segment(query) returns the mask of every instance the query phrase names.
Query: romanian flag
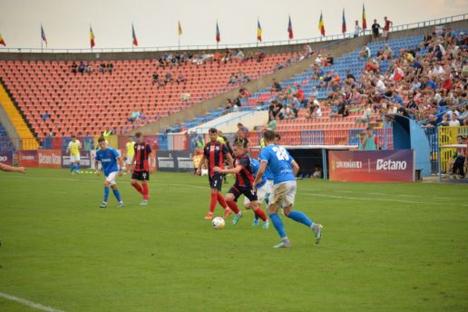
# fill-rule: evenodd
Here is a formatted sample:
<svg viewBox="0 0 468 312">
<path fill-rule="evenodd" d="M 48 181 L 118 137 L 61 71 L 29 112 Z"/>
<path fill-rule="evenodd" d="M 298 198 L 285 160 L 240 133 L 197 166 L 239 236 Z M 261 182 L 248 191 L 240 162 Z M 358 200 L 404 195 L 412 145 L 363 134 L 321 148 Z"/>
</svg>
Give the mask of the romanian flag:
<svg viewBox="0 0 468 312">
<path fill-rule="evenodd" d="M 0 45 L 6 46 L 6 43 L 4 39 L 0 33 Z"/>
<path fill-rule="evenodd" d="M 46 45 L 47 47 L 47 40 L 45 32 L 43 27 L 41 23 L 41 39 Z"/>
<path fill-rule="evenodd" d="M 367 27 L 366 14 L 364 5 L 363 3 L 362 16 L 362 29 L 365 30 L 367 29 Z"/>
<path fill-rule="evenodd" d="M 91 50 L 95 45 L 95 36 L 93 32 L 92 28 L 90 25 L 90 30 L 89 34 L 90 40 L 90 44 Z"/>
<path fill-rule="evenodd" d="M 132 25 L 132 42 L 133 46 L 138 46 L 138 42 L 136 34 L 133 23 Z"/>
<path fill-rule="evenodd" d="M 178 28 L 177 30 L 178 36 L 181 36 L 183 33 L 182 27 L 180 21 L 178 21 Z"/>
<path fill-rule="evenodd" d="M 343 8 L 342 19 L 342 33 L 345 34 L 347 30 L 345 15 L 345 11 Z"/>
<path fill-rule="evenodd" d="M 262 40 L 262 30 L 261 25 L 258 19 L 257 21 L 257 40 L 261 42 Z"/>
<path fill-rule="evenodd" d="M 320 32 L 322 36 L 325 36 L 325 26 L 324 24 L 322 12 L 321 11 L 318 27 Z"/>
<path fill-rule="evenodd" d="M 288 37 L 290 40 L 294 38 L 294 36 L 292 24 L 291 18 L 289 15 L 288 28 Z"/>
<path fill-rule="evenodd" d="M 220 30 L 219 29 L 218 22 L 216 22 L 216 36 L 215 38 L 217 43 L 219 43 L 221 40 Z"/>
</svg>

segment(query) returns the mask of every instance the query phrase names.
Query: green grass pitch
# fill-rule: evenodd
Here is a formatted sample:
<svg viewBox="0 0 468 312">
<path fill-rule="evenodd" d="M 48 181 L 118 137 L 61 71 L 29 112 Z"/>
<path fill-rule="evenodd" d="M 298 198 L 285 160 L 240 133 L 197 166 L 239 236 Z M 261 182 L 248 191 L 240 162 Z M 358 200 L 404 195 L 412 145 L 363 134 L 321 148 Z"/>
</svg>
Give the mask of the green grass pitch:
<svg viewBox="0 0 468 312">
<path fill-rule="evenodd" d="M 324 238 L 319 246 L 314 246 L 312 233 L 302 225 L 283 219 L 293 246 L 285 251 L 271 248 L 279 240 L 274 229 L 251 228 L 251 212 L 247 211 L 238 226 L 231 225 L 229 219 L 224 230 L 216 231 L 203 218 L 208 206 L 208 189 L 206 177 L 195 177 L 187 173 L 158 173 L 152 176 L 151 187 L 152 197 L 150 206 L 141 208 L 136 192 L 130 187 L 128 175 L 119 179 L 120 190 L 127 207 L 119 210 L 111 193 L 109 209 L 98 209 L 102 194 L 102 177 L 86 174 L 71 176 L 67 170 L 35 169 L 24 175 L 0 173 L 0 292 L 12 295 L 66 311 L 374 311 L 468 311 L 468 187 L 463 185 L 409 184 L 350 184 L 307 180 L 299 181 L 296 208 L 304 211 L 325 226 Z M 0 311 L 32 311 L 28 307 L 0 298 Z"/>
</svg>

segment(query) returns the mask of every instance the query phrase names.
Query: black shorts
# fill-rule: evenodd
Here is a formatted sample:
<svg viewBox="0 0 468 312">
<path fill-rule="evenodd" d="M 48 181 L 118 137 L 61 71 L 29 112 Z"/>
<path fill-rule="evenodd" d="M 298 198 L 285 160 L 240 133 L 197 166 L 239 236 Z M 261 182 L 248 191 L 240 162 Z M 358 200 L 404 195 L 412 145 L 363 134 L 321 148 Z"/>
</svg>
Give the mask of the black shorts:
<svg viewBox="0 0 468 312">
<path fill-rule="evenodd" d="M 214 173 L 213 176 L 209 176 L 209 180 L 210 188 L 212 189 L 216 189 L 219 191 L 221 191 L 222 187 L 223 175 L 219 173 Z"/>
<path fill-rule="evenodd" d="M 149 171 L 133 171 L 132 176 L 131 178 L 135 180 L 144 181 L 149 181 Z"/>
<path fill-rule="evenodd" d="M 242 195 L 243 195 L 250 200 L 248 201 L 254 202 L 252 201 L 257 201 L 258 198 L 257 197 L 256 191 L 249 187 L 242 187 L 237 185 L 233 185 L 235 186 L 232 186 L 228 193 L 230 193 L 234 195 L 235 199 L 235 201 Z"/>
</svg>

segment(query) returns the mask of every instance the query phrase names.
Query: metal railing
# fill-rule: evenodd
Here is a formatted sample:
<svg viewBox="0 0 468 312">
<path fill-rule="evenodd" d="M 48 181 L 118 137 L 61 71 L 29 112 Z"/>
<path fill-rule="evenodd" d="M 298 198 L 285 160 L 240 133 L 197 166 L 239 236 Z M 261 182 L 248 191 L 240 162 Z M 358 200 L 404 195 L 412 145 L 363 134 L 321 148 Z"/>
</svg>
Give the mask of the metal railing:
<svg viewBox="0 0 468 312">
<path fill-rule="evenodd" d="M 211 50 L 231 48 L 253 48 L 270 47 L 286 45 L 305 44 L 332 41 L 345 39 L 353 37 L 353 32 L 342 34 L 337 34 L 300 39 L 242 43 L 230 44 L 216 44 L 194 45 L 175 45 L 155 47 L 140 47 L 118 48 L 96 48 L 92 49 L 88 48 L 73 48 L 67 49 L 43 48 L 0 48 L 0 52 L 7 53 L 105 53 L 128 52 L 150 52 L 167 51 L 190 50 Z M 417 22 L 391 26 L 391 32 L 400 31 L 411 29 L 416 29 L 431 26 L 441 25 L 454 22 L 468 20 L 468 13 L 463 14 Z M 369 29 L 361 33 L 361 35 L 371 35 L 371 30 Z"/>
</svg>

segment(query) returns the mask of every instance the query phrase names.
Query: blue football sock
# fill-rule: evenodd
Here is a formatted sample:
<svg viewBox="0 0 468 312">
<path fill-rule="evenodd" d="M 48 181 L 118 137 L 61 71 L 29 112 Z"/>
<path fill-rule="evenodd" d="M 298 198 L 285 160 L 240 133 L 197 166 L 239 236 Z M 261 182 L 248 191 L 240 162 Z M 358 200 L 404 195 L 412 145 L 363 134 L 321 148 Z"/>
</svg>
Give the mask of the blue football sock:
<svg viewBox="0 0 468 312">
<path fill-rule="evenodd" d="M 79 171 L 80 169 L 80 163 L 77 163 L 76 166 L 76 171 Z"/>
<path fill-rule="evenodd" d="M 70 166 L 70 171 L 73 172 L 74 170 L 74 168 L 75 164 L 73 163 L 71 163 Z"/>
<path fill-rule="evenodd" d="M 109 193 L 109 187 L 106 187 L 105 185 L 104 190 L 104 197 L 103 201 L 106 202 L 108 201 Z"/>
<path fill-rule="evenodd" d="M 304 213 L 300 211 L 291 211 L 287 216 L 293 220 L 297 222 L 301 223 L 307 226 L 307 227 L 311 227 L 313 223 L 313 221 Z"/>
<path fill-rule="evenodd" d="M 114 195 L 118 202 L 121 202 L 121 198 L 119 190 L 117 188 L 113 188 L 112 190 Z"/>
<path fill-rule="evenodd" d="M 283 224 L 280 218 L 277 213 L 274 213 L 269 215 L 272 222 L 279 235 L 281 238 L 285 238 L 286 236 L 286 232 L 285 232 Z"/>
</svg>

